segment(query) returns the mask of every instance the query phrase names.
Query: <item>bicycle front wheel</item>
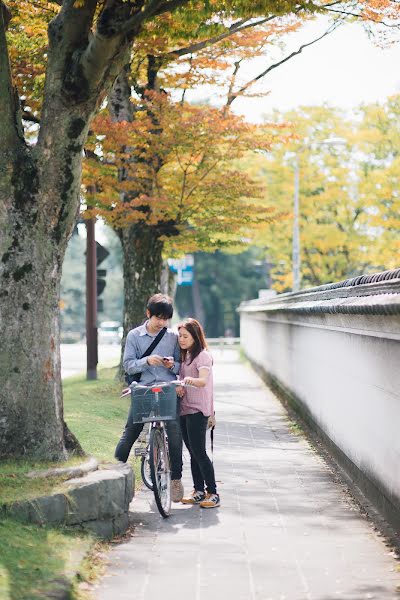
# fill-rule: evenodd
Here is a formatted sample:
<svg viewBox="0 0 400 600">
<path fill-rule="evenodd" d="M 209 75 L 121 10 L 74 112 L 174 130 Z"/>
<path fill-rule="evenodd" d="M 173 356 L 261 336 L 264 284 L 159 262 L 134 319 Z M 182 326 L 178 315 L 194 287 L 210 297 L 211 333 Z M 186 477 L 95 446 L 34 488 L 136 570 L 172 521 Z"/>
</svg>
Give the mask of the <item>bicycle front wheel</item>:
<svg viewBox="0 0 400 600">
<path fill-rule="evenodd" d="M 171 508 L 171 477 L 168 451 L 164 437 L 160 429 L 152 428 L 150 435 L 150 470 L 156 504 L 161 516 L 165 518 L 169 516 Z"/>
<path fill-rule="evenodd" d="M 144 483 L 148 489 L 153 490 L 153 486 L 151 476 L 150 467 L 149 456 L 149 452 L 147 451 L 145 456 L 142 456 L 141 461 L 141 473 L 142 479 Z"/>
</svg>

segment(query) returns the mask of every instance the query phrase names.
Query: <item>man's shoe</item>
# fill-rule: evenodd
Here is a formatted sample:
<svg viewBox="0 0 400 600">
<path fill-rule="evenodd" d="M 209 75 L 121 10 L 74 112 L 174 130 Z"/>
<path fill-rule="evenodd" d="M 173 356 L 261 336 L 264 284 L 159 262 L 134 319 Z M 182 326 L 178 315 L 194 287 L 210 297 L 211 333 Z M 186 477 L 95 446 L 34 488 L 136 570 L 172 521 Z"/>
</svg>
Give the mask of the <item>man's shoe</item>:
<svg viewBox="0 0 400 600">
<path fill-rule="evenodd" d="M 186 498 L 182 498 L 181 502 L 184 504 L 192 505 L 199 504 L 204 500 L 206 496 L 204 492 L 205 491 L 198 491 L 194 490 L 191 495 L 191 496 Z"/>
<path fill-rule="evenodd" d="M 171 498 L 172 502 L 179 502 L 182 500 L 184 493 L 184 488 L 181 479 L 177 479 L 175 480 L 171 480 Z"/>
<path fill-rule="evenodd" d="M 220 506 L 220 498 L 218 494 L 207 494 L 205 498 L 205 499 L 200 502 L 200 507 L 203 508 L 214 508 Z"/>
</svg>

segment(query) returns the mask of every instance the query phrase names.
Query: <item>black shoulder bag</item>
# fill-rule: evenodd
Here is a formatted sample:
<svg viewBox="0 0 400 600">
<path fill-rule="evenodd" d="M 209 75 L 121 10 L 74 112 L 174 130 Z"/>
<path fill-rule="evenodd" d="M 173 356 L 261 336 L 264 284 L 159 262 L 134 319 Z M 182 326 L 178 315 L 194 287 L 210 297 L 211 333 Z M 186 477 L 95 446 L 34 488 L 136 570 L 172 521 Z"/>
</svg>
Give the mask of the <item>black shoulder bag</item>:
<svg viewBox="0 0 400 600">
<path fill-rule="evenodd" d="M 161 340 L 165 333 L 166 333 L 167 329 L 165 326 L 158 334 L 140 358 L 143 358 L 149 356 Z M 139 382 L 141 378 L 141 372 L 133 374 L 129 374 L 125 372 L 125 382 L 129 385 L 134 381 Z"/>
</svg>

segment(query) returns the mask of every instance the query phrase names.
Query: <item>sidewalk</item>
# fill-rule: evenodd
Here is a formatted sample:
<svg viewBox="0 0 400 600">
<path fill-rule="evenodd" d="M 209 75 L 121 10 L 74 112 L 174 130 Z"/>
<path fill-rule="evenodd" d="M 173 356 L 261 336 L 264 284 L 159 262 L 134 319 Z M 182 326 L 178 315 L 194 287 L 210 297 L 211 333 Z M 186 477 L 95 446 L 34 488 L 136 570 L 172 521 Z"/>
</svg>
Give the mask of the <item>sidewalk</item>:
<svg viewBox="0 0 400 600">
<path fill-rule="evenodd" d="M 152 600 L 158 596 L 164 600 L 364 600 L 399 600 L 400 580 L 399 564 L 369 523 L 351 502 L 342 487 L 334 481 L 327 466 L 302 437 L 291 432 L 282 406 L 250 368 L 240 363 L 235 350 L 215 351 L 216 408 L 217 418 L 214 461 L 222 506 L 217 509 L 208 510 L 175 504 L 172 516 L 165 521 L 157 514 L 151 491 L 140 491 L 131 506 L 135 534 L 129 541 L 111 549 L 107 572 L 94 591 L 95 600 Z M 188 458 L 185 452 L 185 486 L 188 493 L 191 488 Z"/>
</svg>

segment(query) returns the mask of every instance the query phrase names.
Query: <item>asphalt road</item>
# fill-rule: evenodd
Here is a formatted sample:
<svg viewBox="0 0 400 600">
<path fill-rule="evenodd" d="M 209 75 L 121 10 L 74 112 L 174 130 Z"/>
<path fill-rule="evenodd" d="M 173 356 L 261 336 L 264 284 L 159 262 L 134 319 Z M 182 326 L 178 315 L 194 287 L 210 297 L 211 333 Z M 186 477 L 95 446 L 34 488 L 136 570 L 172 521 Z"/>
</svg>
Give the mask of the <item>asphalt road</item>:
<svg viewBox="0 0 400 600">
<path fill-rule="evenodd" d="M 86 344 L 80 343 L 74 344 L 61 344 L 61 370 L 62 378 L 64 378 L 86 372 Z M 99 345 L 98 352 L 99 360 L 98 367 L 105 366 L 113 366 L 118 364 L 120 353 L 120 345 L 108 344 L 110 345 Z"/>
</svg>

